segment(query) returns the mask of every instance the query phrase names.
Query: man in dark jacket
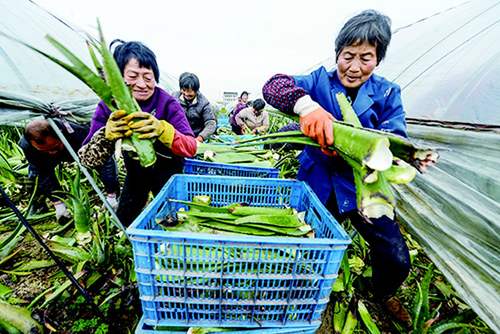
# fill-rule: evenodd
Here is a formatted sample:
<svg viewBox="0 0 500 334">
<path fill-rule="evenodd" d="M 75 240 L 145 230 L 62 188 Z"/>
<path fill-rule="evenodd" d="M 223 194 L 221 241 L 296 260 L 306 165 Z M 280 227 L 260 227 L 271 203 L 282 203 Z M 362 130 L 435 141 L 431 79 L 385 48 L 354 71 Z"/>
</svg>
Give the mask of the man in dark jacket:
<svg viewBox="0 0 500 334">
<path fill-rule="evenodd" d="M 185 112 L 190 125 L 198 142 L 202 142 L 210 137 L 215 132 L 217 124 L 215 115 L 211 108 L 210 104 L 204 95 L 199 92 L 200 84 L 198 77 L 192 73 L 185 72 L 180 76 L 179 81 L 180 91 L 174 94 L 174 95 L 179 101 Z"/>
<path fill-rule="evenodd" d="M 49 197 L 55 207 L 57 219 L 71 216 L 63 202 L 56 198 L 52 192 L 62 190 L 55 174 L 55 168 L 63 162 L 73 162 L 72 158 L 62 142 L 57 136 L 47 120 L 43 119 L 41 120 L 34 120 L 27 124 L 24 135 L 20 140 L 19 144 L 22 149 L 29 164 L 29 177 L 34 178 L 38 176 L 37 204 L 41 206 L 45 197 Z M 111 157 L 99 171 L 101 179 L 104 185 L 108 200 L 112 206 L 116 206 L 117 202 L 116 197 L 119 192 L 119 185 L 115 161 Z M 89 130 L 88 126 L 65 121 L 66 124 L 56 119 L 55 123 L 62 132 L 75 152 L 80 148 Z"/>
</svg>

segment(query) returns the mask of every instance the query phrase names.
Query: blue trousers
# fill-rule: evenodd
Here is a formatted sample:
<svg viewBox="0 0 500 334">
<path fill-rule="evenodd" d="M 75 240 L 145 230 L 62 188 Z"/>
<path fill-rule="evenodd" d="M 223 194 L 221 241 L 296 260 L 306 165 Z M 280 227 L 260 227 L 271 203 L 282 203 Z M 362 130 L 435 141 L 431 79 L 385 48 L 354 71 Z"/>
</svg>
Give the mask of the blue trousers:
<svg viewBox="0 0 500 334">
<path fill-rule="evenodd" d="M 332 195 L 327 204 L 327 208 L 334 216 L 339 221 L 349 217 L 352 224 L 364 239 L 368 242 L 372 264 L 372 279 L 374 296 L 379 300 L 383 301 L 394 295 L 396 291 L 408 276 L 410 269 L 410 260 L 409 251 L 401 232 L 398 223 L 385 216 L 378 219 L 371 219 L 371 223 L 365 221 L 358 212 L 352 212 L 341 216 L 338 212 L 337 203 L 334 195 Z"/>
</svg>

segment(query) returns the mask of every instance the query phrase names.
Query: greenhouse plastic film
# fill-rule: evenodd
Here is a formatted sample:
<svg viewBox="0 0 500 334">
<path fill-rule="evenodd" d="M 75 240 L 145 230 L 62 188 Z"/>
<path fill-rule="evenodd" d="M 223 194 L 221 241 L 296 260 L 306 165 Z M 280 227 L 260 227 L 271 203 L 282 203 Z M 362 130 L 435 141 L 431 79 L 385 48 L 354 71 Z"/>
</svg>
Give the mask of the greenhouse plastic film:
<svg viewBox="0 0 500 334">
<path fill-rule="evenodd" d="M 20 93 L 38 97 L 47 102 L 51 102 L 63 99 L 74 99 L 95 98 L 95 94 L 83 83 L 75 77 L 60 67 L 24 46 L 0 35 L 0 91 Z M 85 41 L 85 33 L 77 27 L 73 27 L 59 18 L 45 10 L 32 1 L 0 1 L 0 32 L 39 48 L 44 51 L 51 53 L 55 50 L 45 38 L 48 33 L 59 41 L 73 52 L 84 62 L 88 65 L 92 64 Z M 168 91 L 173 92 L 177 87 L 177 78 L 167 73 L 160 71 L 160 85 Z"/>
<path fill-rule="evenodd" d="M 410 136 L 417 139 L 425 139 L 426 143 L 440 148 L 440 159 L 437 165 L 411 184 L 396 187 L 399 198 L 398 211 L 399 218 L 402 222 L 420 242 L 426 252 L 470 307 L 496 332 L 500 332 L 500 320 L 498 314 L 500 307 L 500 248 L 500 182 L 499 178 L 500 154 L 500 129 L 482 132 L 444 128 L 435 126 L 409 125 Z"/>
<path fill-rule="evenodd" d="M 54 117 L 64 116 L 68 120 L 83 123 L 89 122 L 95 109 L 98 100 L 94 98 L 67 101 L 63 100 L 57 102 L 49 103 L 31 96 L 15 93 L 11 93 L 4 91 L 0 91 L 0 125 L 19 125 L 28 120 L 42 115 Z"/>
</svg>

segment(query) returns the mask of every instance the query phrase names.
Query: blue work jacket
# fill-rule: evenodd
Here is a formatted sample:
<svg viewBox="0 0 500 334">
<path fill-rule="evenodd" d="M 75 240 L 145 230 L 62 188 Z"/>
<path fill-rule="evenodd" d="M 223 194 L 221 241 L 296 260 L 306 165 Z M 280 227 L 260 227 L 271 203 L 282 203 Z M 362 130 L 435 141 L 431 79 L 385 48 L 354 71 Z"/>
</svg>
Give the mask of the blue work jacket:
<svg viewBox="0 0 500 334">
<path fill-rule="evenodd" d="M 324 154 L 318 148 L 306 147 L 299 157 L 300 166 L 297 178 L 309 184 L 324 205 L 326 203 L 334 190 L 340 214 L 357 209 L 355 189 L 352 169 L 344 160 L 337 158 L 332 158 Z M 353 107 L 363 127 L 388 131 L 406 137 L 406 127 L 405 114 L 402 106 L 400 90 L 399 86 L 379 76 L 373 74 L 359 89 Z M 343 120 L 340 108 L 335 97 L 336 93 L 341 92 L 347 95 L 346 90 L 338 78 L 336 71 L 328 72 L 322 67 L 308 75 L 293 77 L 296 85 L 304 89 L 314 101 L 318 103 L 338 120 Z"/>
</svg>

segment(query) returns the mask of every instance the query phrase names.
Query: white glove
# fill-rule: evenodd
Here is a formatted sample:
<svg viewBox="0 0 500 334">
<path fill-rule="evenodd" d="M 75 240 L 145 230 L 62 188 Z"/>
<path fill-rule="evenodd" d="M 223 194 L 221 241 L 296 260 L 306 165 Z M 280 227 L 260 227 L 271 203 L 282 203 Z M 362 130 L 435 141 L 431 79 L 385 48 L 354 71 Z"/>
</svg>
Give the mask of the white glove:
<svg viewBox="0 0 500 334">
<path fill-rule="evenodd" d="M 68 218 L 72 217 L 71 216 L 64 203 L 59 201 L 54 203 L 55 210 L 56 216 L 56 220 L 59 220 L 63 217 Z"/>
<path fill-rule="evenodd" d="M 118 200 L 117 202 L 116 194 L 108 194 L 106 198 L 106 199 L 115 212 L 118 206 Z"/>
</svg>

